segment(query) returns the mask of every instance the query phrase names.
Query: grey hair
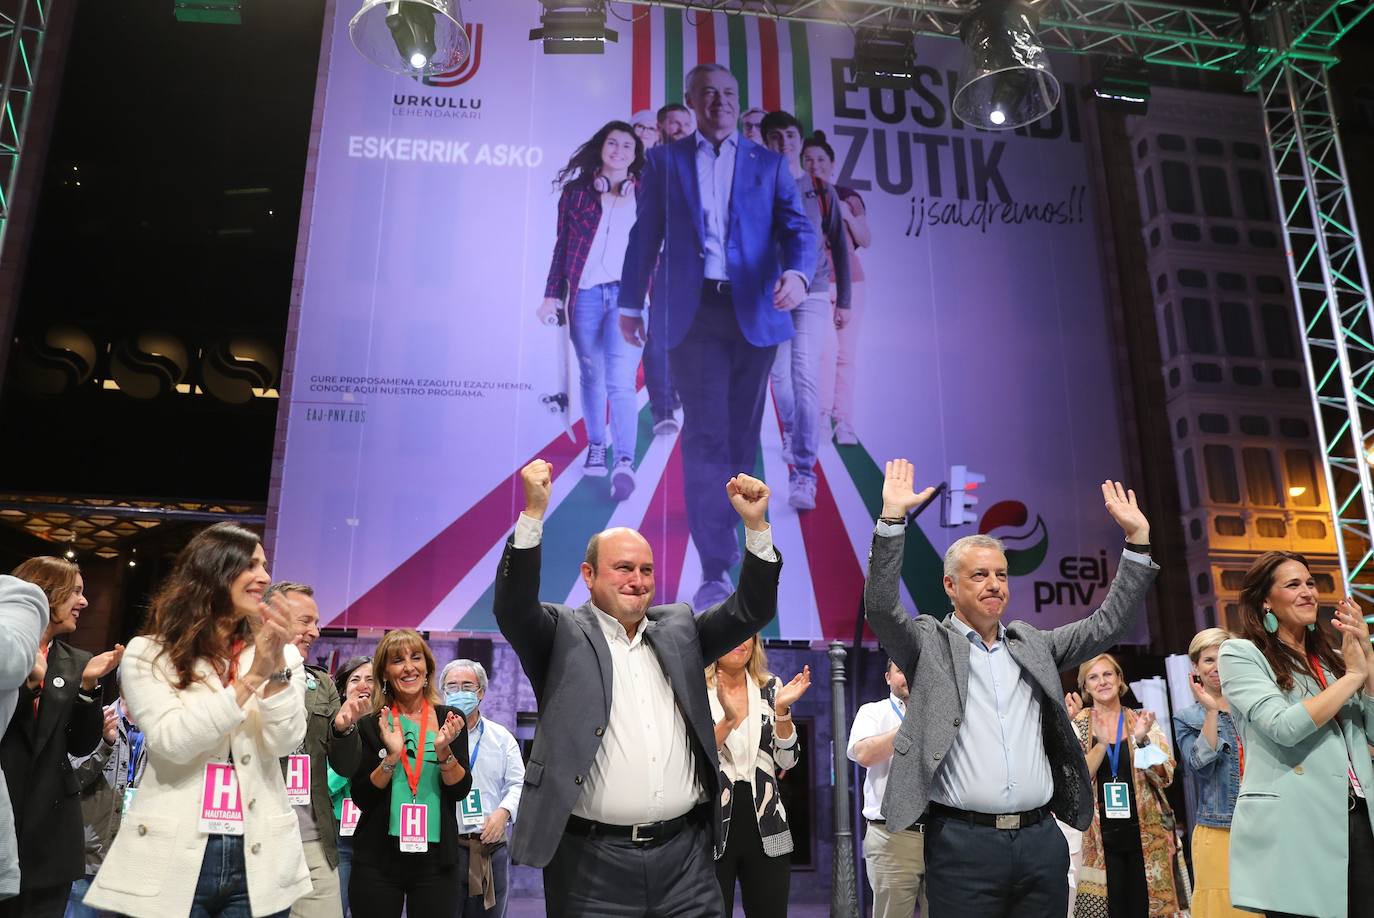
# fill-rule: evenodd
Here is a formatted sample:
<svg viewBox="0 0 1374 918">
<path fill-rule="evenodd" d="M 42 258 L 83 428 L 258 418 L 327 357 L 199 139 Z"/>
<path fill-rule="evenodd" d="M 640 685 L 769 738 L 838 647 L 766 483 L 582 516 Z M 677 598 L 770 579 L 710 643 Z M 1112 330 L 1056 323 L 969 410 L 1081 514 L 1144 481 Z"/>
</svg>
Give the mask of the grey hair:
<svg viewBox="0 0 1374 918">
<path fill-rule="evenodd" d="M 458 669 L 470 669 L 476 674 L 480 690 L 484 693 L 487 689 L 489 682 L 487 673 L 481 663 L 468 659 L 455 659 L 446 665 L 442 670 L 438 681 L 441 688 L 447 680 L 447 675 L 450 671 Z"/>
<path fill-rule="evenodd" d="M 684 82 L 684 94 L 690 97 L 694 82 L 698 77 L 713 72 L 722 72 L 728 74 L 738 85 L 738 80 L 729 68 L 721 64 L 713 62 L 697 64 L 687 73 Z"/>
<path fill-rule="evenodd" d="M 944 556 L 943 571 L 946 577 L 955 578 L 958 572 L 958 564 L 965 551 L 971 548 L 989 548 L 1005 554 L 1005 549 L 1001 540 L 987 535 L 979 534 L 962 537 L 955 541 L 947 550 Z"/>
<path fill-rule="evenodd" d="M 264 595 L 264 601 L 269 600 L 272 596 L 279 595 L 285 596 L 292 593 L 296 593 L 313 598 L 315 593 L 313 587 L 307 584 L 284 581 L 280 581 L 271 584 L 269 588 Z"/>
</svg>

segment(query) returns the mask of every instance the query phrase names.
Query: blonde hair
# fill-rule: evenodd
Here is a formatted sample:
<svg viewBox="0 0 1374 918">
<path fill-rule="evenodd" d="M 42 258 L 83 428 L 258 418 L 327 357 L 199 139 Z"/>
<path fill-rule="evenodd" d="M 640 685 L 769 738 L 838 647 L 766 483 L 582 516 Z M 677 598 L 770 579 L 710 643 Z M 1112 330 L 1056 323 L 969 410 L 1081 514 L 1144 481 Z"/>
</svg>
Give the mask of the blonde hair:
<svg viewBox="0 0 1374 918">
<path fill-rule="evenodd" d="M 372 665 L 375 684 L 382 687 L 382 691 L 373 693 L 372 708 L 374 713 L 379 712 L 383 704 L 394 704 L 393 693 L 385 678 L 387 667 L 392 657 L 399 654 L 408 654 L 419 648 L 426 662 L 426 682 L 424 695 L 433 706 L 441 703 L 436 683 L 436 662 L 431 650 L 421 635 L 413 629 L 402 628 L 387 632 L 380 641 L 373 656 Z"/>
<path fill-rule="evenodd" d="M 1109 653 L 1102 653 L 1085 662 L 1079 667 L 1077 681 L 1080 692 L 1086 692 L 1085 681 L 1088 672 L 1100 661 L 1105 660 L 1109 662 L 1114 669 L 1118 680 L 1118 697 L 1125 697 L 1127 686 L 1122 668 L 1116 658 Z"/>
<path fill-rule="evenodd" d="M 750 655 L 745 667 L 746 672 L 760 688 L 765 687 L 774 676 L 768 669 L 766 654 L 761 640 L 755 635 L 748 639 L 752 642 Z M 714 686 L 716 682 L 717 661 L 708 665 L 705 669 L 705 676 L 708 686 Z"/>
<path fill-rule="evenodd" d="M 1197 666 L 1201 655 L 1207 649 L 1217 646 L 1233 637 L 1229 631 L 1221 628 L 1208 628 L 1195 635 L 1189 645 L 1187 653 L 1192 663 Z"/>
</svg>

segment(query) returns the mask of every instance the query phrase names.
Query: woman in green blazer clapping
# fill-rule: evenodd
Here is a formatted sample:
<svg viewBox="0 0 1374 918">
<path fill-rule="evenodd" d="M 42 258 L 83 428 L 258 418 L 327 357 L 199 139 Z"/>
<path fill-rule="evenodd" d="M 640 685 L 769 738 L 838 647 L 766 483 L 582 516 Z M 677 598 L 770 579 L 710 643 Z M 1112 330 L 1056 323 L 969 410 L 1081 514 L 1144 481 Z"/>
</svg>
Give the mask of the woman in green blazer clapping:
<svg viewBox="0 0 1374 918">
<path fill-rule="evenodd" d="M 1232 905 L 1274 916 L 1311 916 L 1315 918 L 1374 917 L 1374 831 L 1366 795 L 1374 791 L 1369 745 L 1374 742 L 1374 654 L 1362 613 L 1351 598 L 1340 602 L 1331 628 L 1318 625 L 1318 595 L 1305 557 L 1292 552 L 1267 552 L 1247 571 L 1240 598 L 1240 638 L 1223 643 L 1219 661 L 1223 691 L 1238 720 L 1242 750 L 1242 781 L 1232 824 L 1230 855 Z"/>
</svg>

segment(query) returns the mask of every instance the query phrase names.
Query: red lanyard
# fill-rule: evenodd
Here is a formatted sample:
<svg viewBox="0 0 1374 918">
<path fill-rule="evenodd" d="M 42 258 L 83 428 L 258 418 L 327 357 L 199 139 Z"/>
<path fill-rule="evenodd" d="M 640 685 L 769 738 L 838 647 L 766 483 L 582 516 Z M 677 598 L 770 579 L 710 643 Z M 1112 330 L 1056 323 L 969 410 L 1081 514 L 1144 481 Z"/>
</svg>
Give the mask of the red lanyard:
<svg viewBox="0 0 1374 918">
<path fill-rule="evenodd" d="M 46 684 L 46 670 L 44 677 L 40 682 L 39 687 L 39 697 L 35 697 L 33 704 L 33 711 L 35 719 L 38 713 L 41 696 L 42 691 Z M 39 647 L 39 655 L 46 661 L 48 659 L 51 643 Z"/>
<path fill-rule="evenodd" d="M 428 699 L 424 699 L 419 718 L 419 731 L 415 757 L 415 766 L 412 772 L 410 761 L 407 757 L 404 747 L 401 754 L 401 760 L 412 794 L 413 801 L 417 798 L 419 782 L 424 762 L 424 752 L 428 726 L 428 720 L 430 709 Z M 400 714 L 393 710 L 393 716 L 400 717 Z"/>
<path fill-rule="evenodd" d="M 1327 688 L 1328 684 L 1321 666 L 1319 659 L 1314 655 L 1309 655 L 1308 660 L 1313 673 L 1323 690 Z"/>
<path fill-rule="evenodd" d="M 226 676 L 223 682 L 225 687 L 232 685 L 236 678 L 237 674 L 238 658 L 245 646 L 244 640 L 236 640 L 230 648 L 229 659 L 226 669 Z"/>
</svg>

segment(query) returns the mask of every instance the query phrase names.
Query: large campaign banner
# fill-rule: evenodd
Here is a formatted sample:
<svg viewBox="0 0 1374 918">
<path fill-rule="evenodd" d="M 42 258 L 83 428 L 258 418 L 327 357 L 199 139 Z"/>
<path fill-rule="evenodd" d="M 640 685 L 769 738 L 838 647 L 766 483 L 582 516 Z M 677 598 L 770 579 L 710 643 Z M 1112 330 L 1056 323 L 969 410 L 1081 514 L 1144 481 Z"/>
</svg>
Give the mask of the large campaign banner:
<svg viewBox="0 0 1374 918">
<path fill-rule="evenodd" d="M 859 89 L 850 70 L 854 36 L 847 28 L 613 3 L 608 23 L 620 36 L 602 55 L 547 55 L 528 37 L 541 9 L 535 1 L 469 0 L 462 5 L 474 53 L 457 71 L 419 81 L 389 74 L 366 61 L 349 44 L 347 4 L 336 4 L 325 38 L 327 58 L 300 271 L 301 301 L 284 411 L 288 413 L 273 562 L 275 575 L 314 584 L 326 626 L 410 626 L 441 631 L 494 631 L 492 580 L 523 501 L 516 472 L 535 456 L 553 462 L 556 478 L 543 535 L 542 598 L 577 604 L 588 596 L 578 573 L 589 535 L 611 525 L 638 528 L 654 548 L 658 601 L 690 601 L 703 580 L 701 554 L 690 533 L 681 430 L 656 433 L 643 373 L 636 365 L 633 403 L 583 405 L 580 351 L 571 358 L 571 386 L 560 363 L 567 335 L 540 315 L 558 235 L 559 171 L 605 123 L 682 100 L 684 73 L 700 62 L 719 62 L 738 78 L 740 109 L 785 110 L 825 134 L 834 156 L 828 177 L 842 189 L 850 243 L 858 241 L 846 396 L 836 399 L 837 333 L 827 312 L 819 402 L 852 430 L 854 442 L 838 442 L 824 417 L 815 461 L 815 509 L 792 508 L 777 385 L 768 386 L 753 473 L 770 484 L 773 539 L 785 558 L 778 617 L 764 635 L 792 639 L 853 638 L 886 458 L 909 457 L 922 483 L 947 483 L 949 494 L 919 516 L 908 537 L 903 596 L 923 612 L 945 614 L 941 553 L 957 537 L 982 532 L 1005 539 L 1012 576 L 1011 614 L 1047 627 L 1077 619 L 1101 603 L 1122 538 L 1103 510 L 1099 483 L 1123 475 L 1114 375 L 1073 58 L 1055 60 L 1065 85 L 1060 108 L 1037 125 L 1010 133 L 975 132 L 950 112 L 960 49 L 953 41 L 920 40 L 916 84 L 905 91 Z M 634 491 L 612 496 L 612 479 L 586 474 L 589 417 L 619 440 L 633 439 Z"/>
</svg>

